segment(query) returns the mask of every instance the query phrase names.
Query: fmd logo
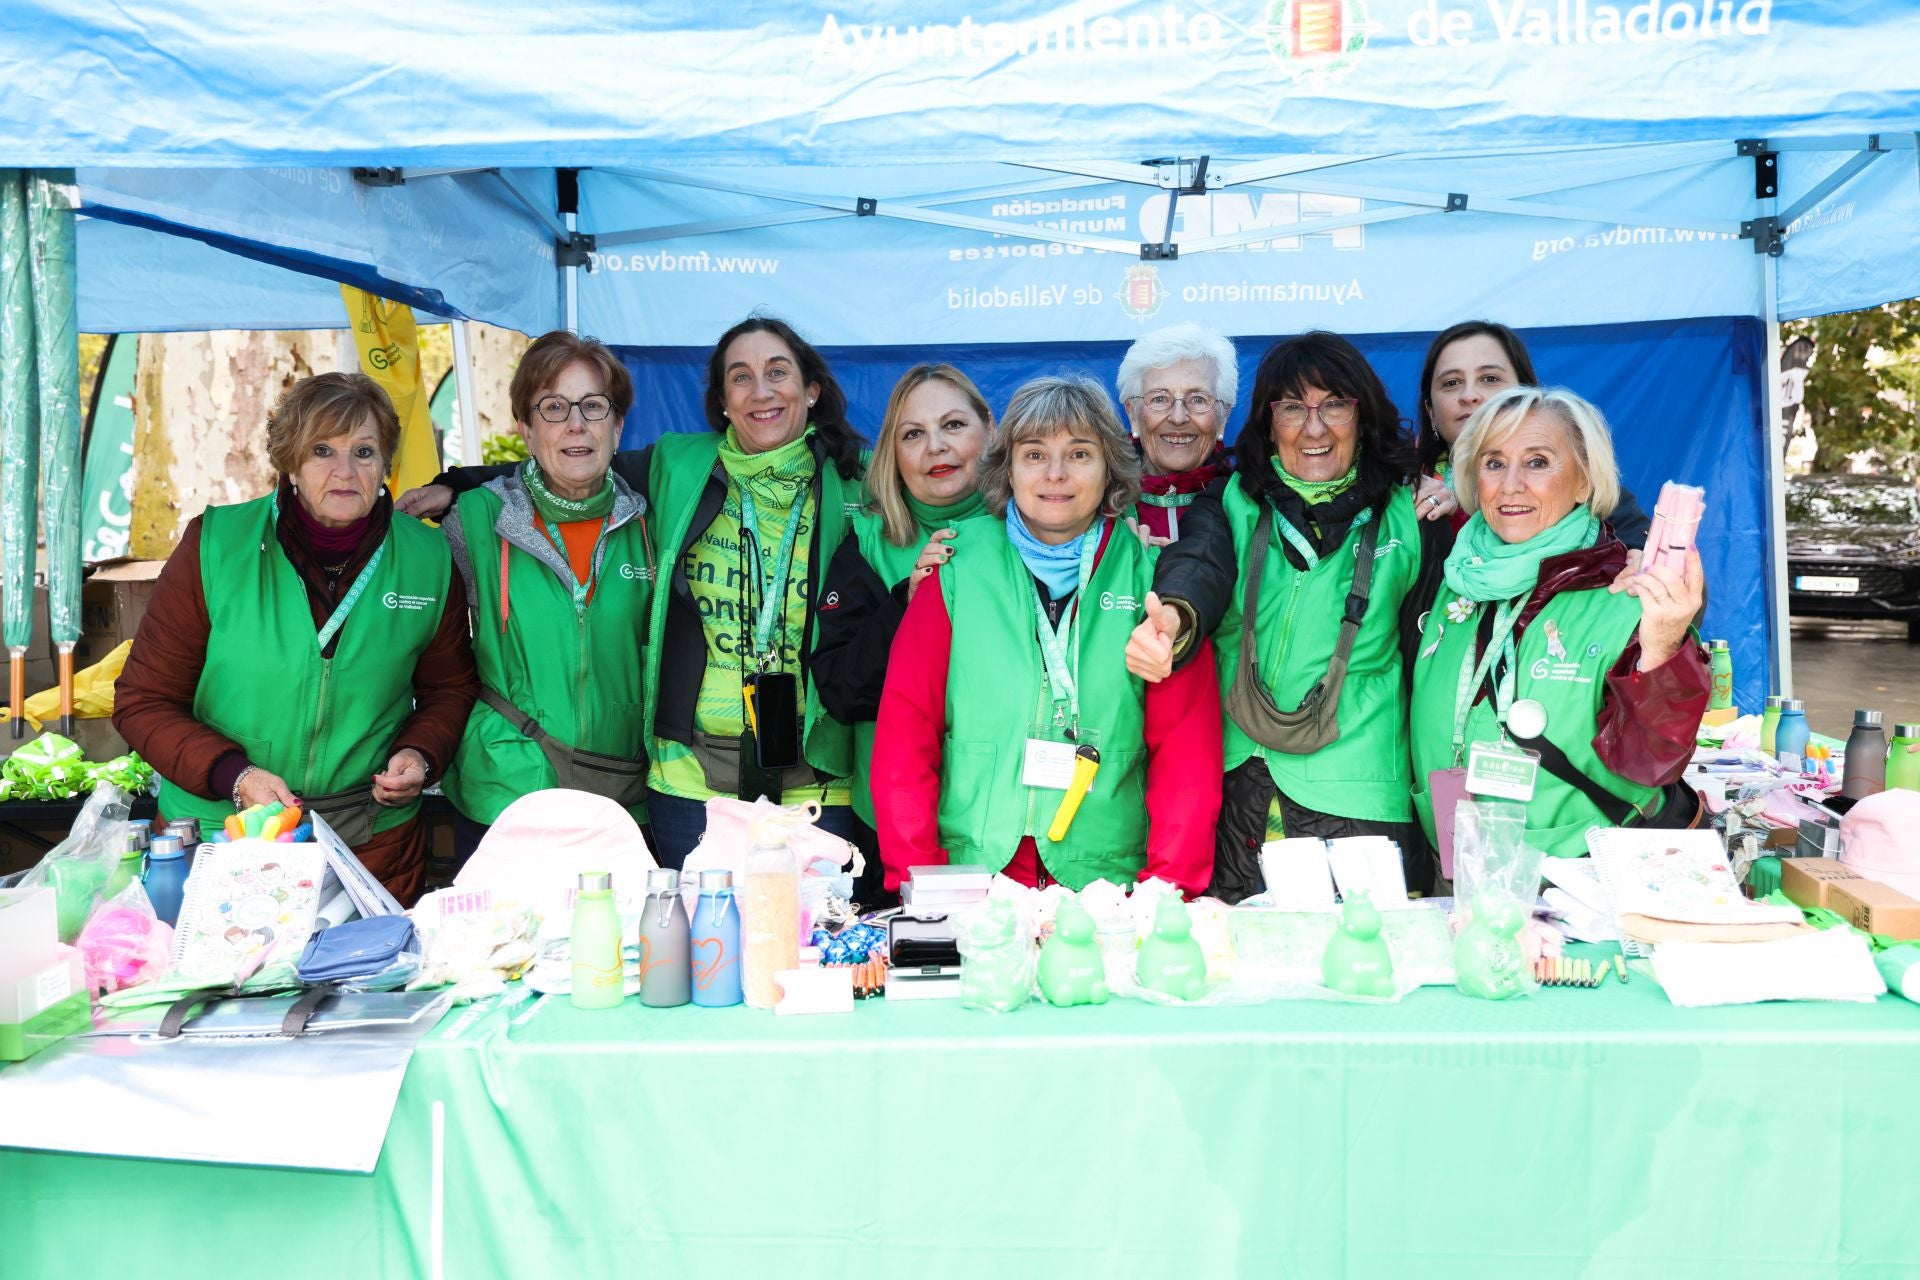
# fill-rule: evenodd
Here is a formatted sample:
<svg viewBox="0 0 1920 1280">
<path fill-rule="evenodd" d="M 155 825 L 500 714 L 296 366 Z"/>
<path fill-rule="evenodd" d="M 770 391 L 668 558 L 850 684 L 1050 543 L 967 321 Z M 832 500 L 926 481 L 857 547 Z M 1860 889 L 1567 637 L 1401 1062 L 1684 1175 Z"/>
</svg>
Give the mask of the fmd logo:
<svg viewBox="0 0 1920 1280">
<path fill-rule="evenodd" d="M 1379 25 L 1369 20 L 1364 0 L 1269 0 L 1264 21 L 1252 29 L 1263 38 L 1274 56 L 1291 77 L 1337 78 L 1353 67 L 1366 47 L 1370 33 Z"/>
</svg>

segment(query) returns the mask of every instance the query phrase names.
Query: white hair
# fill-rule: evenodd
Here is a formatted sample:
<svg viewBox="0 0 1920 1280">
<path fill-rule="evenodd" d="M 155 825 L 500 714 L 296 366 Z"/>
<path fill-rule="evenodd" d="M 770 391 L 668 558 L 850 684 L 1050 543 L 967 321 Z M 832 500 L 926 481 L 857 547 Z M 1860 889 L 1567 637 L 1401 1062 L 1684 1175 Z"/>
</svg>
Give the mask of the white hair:
<svg viewBox="0 0 1920 1280">
<path fill-rule="evenodd" d="M 1605 520 L 1618 504 L 1620 495 L 1619 471 L 1608 425 L 1599 409 L 1567 388 L 1515 386 L 1501 391 L 1477 408 L 1452 446 L 1450 457 L 1453 489 L 1462 511 L 1471 516 L 1478 508 L 1477 462 L 1481 456 L 1510 437 L 1535 412 L 1544 412 L 1565 428 L 1569 436 L 1574 460 L 1590 490 L 1586 507 Z"/>
<path fill-rule="evenodd" d="M 1157 330 L 1143 336 L 1131 345 L 1122 360 L 1117 377 L 1117 387 L 1123 404 L 1142 395 L 1145 376 L 1152 371 L 1190 359 L 1205 359 L 1214 367 L 1213 396 L 1229 408 L 1237 402 L 1238 378 L 1237 358 L 1232 343 L 1213 331 L 1192 323 L 1184 323 Z"/>
</svg>

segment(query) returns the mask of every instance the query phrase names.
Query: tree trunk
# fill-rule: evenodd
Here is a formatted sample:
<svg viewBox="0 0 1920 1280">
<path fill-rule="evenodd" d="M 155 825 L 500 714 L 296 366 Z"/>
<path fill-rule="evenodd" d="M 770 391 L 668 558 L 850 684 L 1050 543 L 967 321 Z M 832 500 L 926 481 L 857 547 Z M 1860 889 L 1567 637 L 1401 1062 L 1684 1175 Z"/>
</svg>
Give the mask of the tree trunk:
<svg viewBox="0 0 1920 1280">
<path fill-rule="evenodd" d="M 267 414 L 283 391 L 299 378 L 341 368 L 339 334 L 331 330 L 308 331 L 230 331 L 145 335 L 140 340 L 135 399 L 134 465 L 136 477 L 130 539 L 131 555 L 157 559 L 171 554 L 187 521 L 209 505 L 242 502 L 266 493 L 275 479 L 266 448 Z"/>
</svg>

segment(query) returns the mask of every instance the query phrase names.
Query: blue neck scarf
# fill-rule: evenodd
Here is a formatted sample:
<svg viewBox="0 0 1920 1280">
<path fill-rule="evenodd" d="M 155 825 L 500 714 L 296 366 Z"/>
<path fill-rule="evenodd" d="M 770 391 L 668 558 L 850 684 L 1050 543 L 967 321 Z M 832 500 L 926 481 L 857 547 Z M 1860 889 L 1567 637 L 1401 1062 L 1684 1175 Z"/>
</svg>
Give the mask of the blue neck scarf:
<svg viewBox="0 0 1920 1280">
<path fill-rule="evenodd" d="M 1079 570 L 1083 554 L 1090 558 L 1097 548 L 1103 522 L 1097 517 L 1084 536 L 1059 545 L 1041 542 L 1026 526 L 1016 505 L 1009 503 L 1006 510 L 1006 525 L 1009 537 L 1031 574 L 1047 588 L 1050 598 L 1057 601 L 1078 590 Z"/>
</svg>

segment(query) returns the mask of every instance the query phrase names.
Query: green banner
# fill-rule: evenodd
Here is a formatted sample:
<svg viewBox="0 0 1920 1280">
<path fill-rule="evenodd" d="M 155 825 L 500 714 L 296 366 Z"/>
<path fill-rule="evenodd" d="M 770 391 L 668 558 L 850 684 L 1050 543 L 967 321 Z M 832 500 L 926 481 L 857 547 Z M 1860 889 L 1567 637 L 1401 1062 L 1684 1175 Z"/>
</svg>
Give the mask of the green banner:
<svg viewBox="0 0 1920 1280">
<path fill-rule="evenodd" d="M 134 423 L 133 400 L 138 348 L 138 335 L 110 336 L 91 404 L 81 491 L 81 558 L 88 563 L 125 556 L 129 548 L 134 470 L 133 465 Z"/>
</svg>

